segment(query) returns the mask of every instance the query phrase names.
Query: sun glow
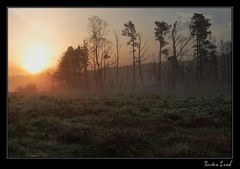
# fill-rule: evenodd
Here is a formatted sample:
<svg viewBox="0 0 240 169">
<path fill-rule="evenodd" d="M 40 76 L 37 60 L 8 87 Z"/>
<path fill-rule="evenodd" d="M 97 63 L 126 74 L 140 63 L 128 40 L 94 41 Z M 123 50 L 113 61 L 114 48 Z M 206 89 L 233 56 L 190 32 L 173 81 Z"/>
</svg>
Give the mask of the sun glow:
<svg viewBox="0 0 240 169">
<path fill-rule="evenodd" d="M 30 45 L 29 45 L 25 51 L 25 52 L 22 57 L 21 63 L 23 68 L 27 70 L 29 72 L 33 74 L 39 73 L 40 72 L 47 68 L 51 63 L 52 52 L 50 47 L 43 43 L 34 43 Z"/>
</svg>

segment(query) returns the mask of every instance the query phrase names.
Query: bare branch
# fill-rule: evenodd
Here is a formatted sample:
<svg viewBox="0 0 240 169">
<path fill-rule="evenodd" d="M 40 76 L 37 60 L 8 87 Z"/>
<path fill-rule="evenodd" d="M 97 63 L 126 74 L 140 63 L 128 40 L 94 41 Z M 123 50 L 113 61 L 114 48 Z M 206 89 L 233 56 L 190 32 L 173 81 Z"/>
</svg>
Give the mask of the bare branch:
<svg viewBox="0 0 240 169">
<path fill-rule="evenodd" d="M 188 39 L 180 49 L 180 50 L 176 56 L 177 58 L 178 56 L 182 51 L 186 45 L 190 42 L 192 36 L 191 35 Z"/>
</svg>

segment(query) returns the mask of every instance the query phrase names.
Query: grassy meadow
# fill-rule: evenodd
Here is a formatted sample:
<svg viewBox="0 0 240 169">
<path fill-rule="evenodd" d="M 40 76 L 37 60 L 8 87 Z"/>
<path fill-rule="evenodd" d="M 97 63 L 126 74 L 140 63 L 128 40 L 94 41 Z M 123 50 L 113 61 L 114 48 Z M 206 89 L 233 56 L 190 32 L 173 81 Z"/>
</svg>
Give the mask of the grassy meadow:
<svg viewBox="0 0 240 169">
<path fill-rule="evenodd" d="M 232 153 L 232 122 L 231 97 L 222 95 L 216 96 L 173 96 L 169 95 L 162 96 L 157 94 L 133 95 L 128 94 L 111 96 L 87 96 L 82 97 L 78 95 L 28 94 L 9 94 L 8 99 L 8 156 L 11 158 L 21 158 L 36 157 L 45 158 L 49 157 L 56 158 L 73 158 L 96 157 L 144 157 L 148 158 L 157 157 L 231 157 Z"/>
</svg>

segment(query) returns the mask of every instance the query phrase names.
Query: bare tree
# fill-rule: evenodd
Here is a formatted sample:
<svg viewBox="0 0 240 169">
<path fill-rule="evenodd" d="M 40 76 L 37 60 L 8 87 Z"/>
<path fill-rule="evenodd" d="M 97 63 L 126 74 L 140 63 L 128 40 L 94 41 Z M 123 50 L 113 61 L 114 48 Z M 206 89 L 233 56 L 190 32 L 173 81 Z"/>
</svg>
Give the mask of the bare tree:
<svg viewBox="0 0 240 169">
<path fill-rule="evenodd" d="M 168 57 L 168 60 L 171 65 L 171 71 L 170 75 L 171 77 L 171 81 L 170 83 L 174 90 L 176 83 L 176 81 L 178 76 L 179 66 L 179 62 L 183 55 L 182 54 L 184 50 L 184 49 L 190 41 L 192 37 L 189 29 L 189 33 L 188 37 L 186 37 L 183 35 L 183 31 L 187 29 L 185 28 L 188 28 L 188 23 L 184 23 L 179 20 L 173 24 L 171 31 L 170 39 L 171 39 L 172 52 L 172 56 Z"/>
<path fill-rule="evenodd" d="M 90 45 L 89 50 L 90 50 L 89 54 L 90 52 L 89 58 L 90 62 L 90 66 L 93 70 L 94 74 L 94 79 L 97 84 L 97 65 L 96 67 L 97 63 L 96 65 L 96 59 L 94 54 L 94 50 L 93 46 Z"/>
<path fill-rule="evenodd" d="M 88 27 L 90 35 L 90 43 L 92 46 L 93 51 L 94 55 L 93 62 L 96 75 L 96 82 L 101 89 L 103 87 L 102 80 L 102 62 L 103 58 L 100 57 L 99 52 L 103 46 L 103 42 L 104 44 L 106 40 L 107 27 L 107 23 L 104 20 L 97 16 L 93 16 L 89 18 L 89 20 Z"/>
<path fill-rule="evenodd" d="M 111 42 L 105 39 L 105 42 L 103 43 L 103 47 L 102 47 L 100 52 L 101 60 L 101 70 L 103 70 L 102 85 L 102 89 L 106 88 L 105 87 L 106 77 L 106 72 L 108 65 L 109 67 L 108 61 L 110 58 L 110 57 L 112 46 Z"/>
<path fill-rule="evenodd" d="M 176 21 L 173 25 L 171 32 L 171 37 L 170 37 L 172 41 L 173 55 L 177 59 L 178 56 L 180 56 L 183 50 L 187 45 L 190 41 L 192 37 L 190 33 L 190 29 L 189 32 L 189 34 L 187 38 L 185 37 L 184 36 L 182 32 L 184 30 L 187 28 L 188 28 L 188 23 L 183 23 L 180 21 Z"/>
</svg>

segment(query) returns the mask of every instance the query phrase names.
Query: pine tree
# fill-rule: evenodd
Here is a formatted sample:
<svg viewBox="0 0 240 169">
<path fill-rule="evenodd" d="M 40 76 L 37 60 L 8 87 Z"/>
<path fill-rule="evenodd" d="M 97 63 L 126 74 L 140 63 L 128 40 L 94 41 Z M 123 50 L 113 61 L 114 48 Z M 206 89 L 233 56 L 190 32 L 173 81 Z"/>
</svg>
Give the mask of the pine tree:
<svg viewBox="0 0 240 169">
<path fill-rule="evenodd" d="M 159 41 L 159 59 L 158 76 L 158 81 L 160 89 L 161 91 L 161 85 L 162 81 L 161 76 L 161 68 L 162 64 L 161 66 L 162 58 L 161 60 L 162 53 L 168 54 L 168 50 L 166 49 L 162 49 L 169 43 L 165 41 L 165 37 L 169 31 L 169 30 L 171 26 L 167 23 L 163 21 L 162 22 L 156 21 L 155 24 L 156 25 L 155 32 L 155 38 L 156 38 L 155 40 Z"/>
<path fill-rule="evenodd" d="M 203 79 L 203 72 L 205 64 L 207 60 L 208 53 L 207 48 L 207 44 L 209 44 L 208 37 L 211 33 L 212 32 L 208 30 L 211 25 L 210 20 L 204 17 L 204 15 L 199 13 L 194 13 L 194 15 L 191 19 L 190 27 L 191 31 L 191 34 L 195 39 L 196 44 L 192 47 L 195 49 L 195 53 L 197 68 L 197 84 L 199 89 L 203 88 L 202 87 Z"/>
<path fill-rule="evenodd" d="M 136 52 L 135 47 L 137 47 L 136 38 L 137 34 L 136 33 L 135 26 L 130 20 L 128 23 L 124 24 L 124 28 L 125 27 L 123 31 L 122 30 L 122 35 L 125 36 L 129 37 L 131 39 L 127 42 L 127 46 L 128 45 L 132 47 L 132 51 L 133 67 L 133 89 L 136 85 L 135 78 L 135 65 L 136 63 L 135 50 Z"/>
</svg>

